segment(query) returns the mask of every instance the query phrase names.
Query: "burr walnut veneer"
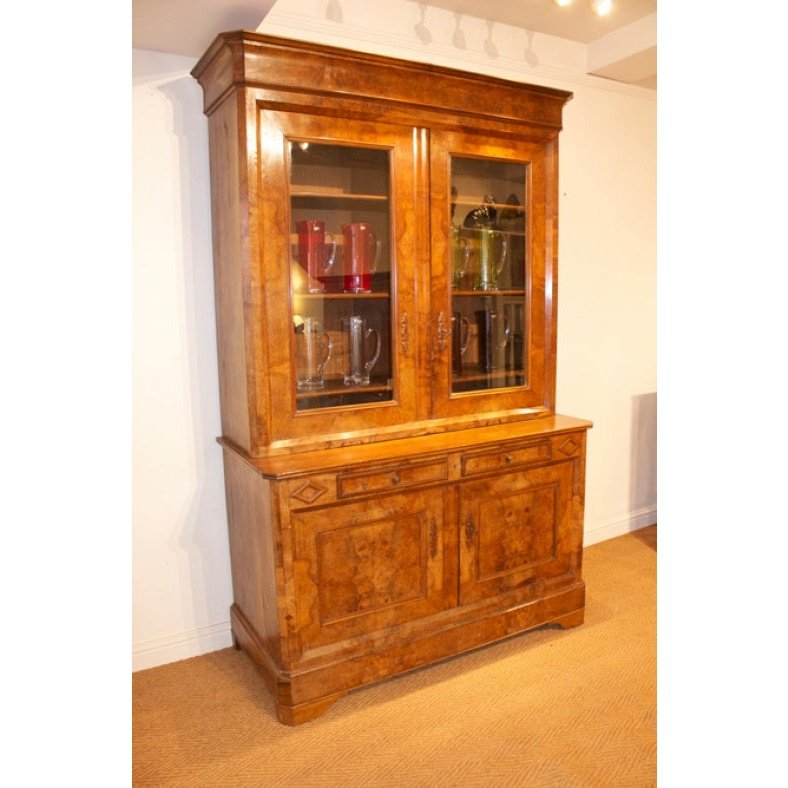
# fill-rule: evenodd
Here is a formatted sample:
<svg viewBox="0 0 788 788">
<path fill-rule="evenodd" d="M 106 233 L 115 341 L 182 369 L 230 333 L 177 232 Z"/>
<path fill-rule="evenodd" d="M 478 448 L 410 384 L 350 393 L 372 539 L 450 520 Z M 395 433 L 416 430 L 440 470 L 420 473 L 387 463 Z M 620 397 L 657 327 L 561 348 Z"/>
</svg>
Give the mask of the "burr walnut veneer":
<svg viewBox="0 0 788 788">
<path fill-rule="evenodd" d="M 316 716 L 348 690 L 544 624 L 575 626 L 583 621 L 584 585 L 581 575 L 586 432 L 591 423 L 555 413 L 557 258 L 557 140 L 566 92 L 245 32 L 219 35 L 192 72 L 203 87 L 210 139 L 213 232 L 224 459 L 234 596 L 231 612 L 233 638 L 258 665 L 285 723 L 296 724 Z"/>
</svg>

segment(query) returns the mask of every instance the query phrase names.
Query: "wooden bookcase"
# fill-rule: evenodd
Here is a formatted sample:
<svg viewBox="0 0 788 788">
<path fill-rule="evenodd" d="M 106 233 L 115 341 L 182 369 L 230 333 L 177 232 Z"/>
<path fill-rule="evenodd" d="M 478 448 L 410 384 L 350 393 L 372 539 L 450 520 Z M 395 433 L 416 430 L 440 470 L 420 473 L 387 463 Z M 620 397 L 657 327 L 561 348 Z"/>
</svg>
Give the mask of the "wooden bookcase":
<svg viewBox="0 0 788 788">
<path fill-rule="evenodd" d="M 558 133 L 567 92 L 240 31 L 219 35 L 192 72 L 202 86 L 210 136 L 212 211 L 224 458 L 234 594 L 231 616 L 234 640 L 255 661 L 275 698 L 279 719 L 293 725 L 317 716 L 348 690 L 547 623 L 574 626 L 583 621 L 584 585 L 581 574 L 586 431 L 591 423 L 554 412 L 556 358 Z"/>
</svg>

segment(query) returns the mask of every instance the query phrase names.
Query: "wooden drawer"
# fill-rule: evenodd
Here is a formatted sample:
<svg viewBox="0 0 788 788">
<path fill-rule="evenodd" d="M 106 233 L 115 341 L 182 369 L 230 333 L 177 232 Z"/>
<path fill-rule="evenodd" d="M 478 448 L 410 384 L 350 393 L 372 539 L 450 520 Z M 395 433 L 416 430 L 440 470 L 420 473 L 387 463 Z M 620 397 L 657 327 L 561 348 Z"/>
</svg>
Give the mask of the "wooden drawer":
<svg viewBox="0 0 788 788">
<path fill-rule="evenodd" d="M 462 455 L 461 463 L 462 476 L 471 476 L 532 463 L 547 461 L 552 458 L 552 449 L 550 440 L 544 440 L 514 447 L 503 447 L 494 451 L 488 451 Z"/>
<path fill-rule="evenodd" d="M 344 499 L 364 495 L 390 491 L 417 485 L 448 480 L 448 462 L 443 459 L 438 461 L 409 465 L 396 465 L 359 473 L 349 473 L 340 475 L 337 480 L 337 498 Z"/>
</svg>

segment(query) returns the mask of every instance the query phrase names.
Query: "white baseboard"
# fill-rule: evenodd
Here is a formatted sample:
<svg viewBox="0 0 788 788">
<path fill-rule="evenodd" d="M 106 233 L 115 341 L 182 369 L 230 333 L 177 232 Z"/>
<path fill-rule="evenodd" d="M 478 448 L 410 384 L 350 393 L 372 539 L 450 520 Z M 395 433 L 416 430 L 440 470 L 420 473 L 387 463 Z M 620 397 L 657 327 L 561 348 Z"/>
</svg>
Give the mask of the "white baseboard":
<svg viewBox="0 0 788 788">
<path fill-rule="evenodd" d="M 133 647 L 132 658 L 132 671 L 139 671 L 190 658 L 232 646 L 232 637 L 229 621 L 163 638 L 147 641 Z M 611 519 L 586 529 L 584 535 L 584 547 L 628 533 L 653 524 L 657 521 L 657 510 L 655 506 L 641 509 L 616 518 Z"/>
<path fill-rule="evenodd" d="M 640 509 L 589 527 L 587 522 L 584 534 L 584 546 L 589 546 L 596 543 L 611 539 L 653 524 L 657 523 L 657 507 L 653 506 Z"/>
<path fill-rule="evenodd" d="M 144 642 L 133 646 L 132 657 L 132 671 L 134 672 L 198 656 L 232 646 L 232 637 L 229 621 L 201 628 L 192 631 Z"/>
</svg>

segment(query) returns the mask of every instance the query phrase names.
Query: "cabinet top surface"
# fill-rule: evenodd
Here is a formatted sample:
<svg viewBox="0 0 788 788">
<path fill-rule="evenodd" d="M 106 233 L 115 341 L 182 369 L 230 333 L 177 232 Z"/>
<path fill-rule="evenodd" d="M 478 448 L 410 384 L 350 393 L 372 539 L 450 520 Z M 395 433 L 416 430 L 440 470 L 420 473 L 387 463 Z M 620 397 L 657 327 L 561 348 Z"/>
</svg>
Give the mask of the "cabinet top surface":
<svg viewBox="0 0 788 788">
<path fill-rule="evenodd" d="M 549 436 L 566 432 L 584 431 L 592 427 L 592 422 L 576 418 L 557 414 L 552 416 L 509 423 L 392 440 L 379 443 L 325 449 L 314 451 L 257 458 L 250 458 L 230 442 L 219 439 L 226 450 L 236 453 L 266 476 L 282 478 L 318 471 L 326 471 L 373 462 L 389 462 L 424 455 L 473 449 L 512 441 Z"/>
<path fill-rule="evenodd" d="M 534 105 L 550 106 L 545 125 L 555 126 L 556 111 L 560 128 L 560 110 L 573 94 L 567 91 L 468 72 L 436 65 L 277 37 L 246 31 L 233 31 L 219 34 L 190 73 L 206 88 L 213 83 L 274 87 L 313 88 L 321 92 L 363 95 L 407 101 L 410 93 L 418 94 L 419 102 L 426 95 L 461 89 L 466 100 L 475 99 L 466 108 L 479 109 L 489 94 L 518 96 L 521 103 L 527 96 L 528 114 L 532 113 Z"/>
</svg>

